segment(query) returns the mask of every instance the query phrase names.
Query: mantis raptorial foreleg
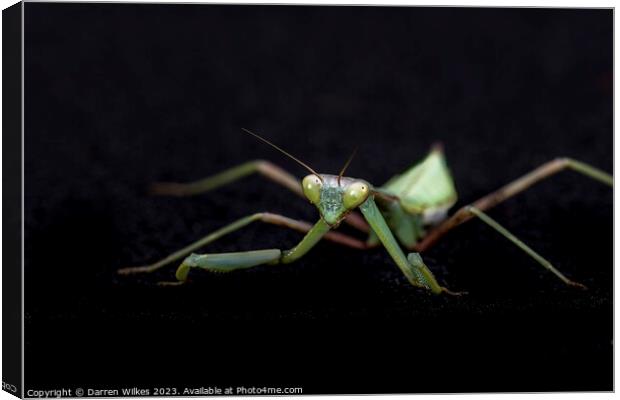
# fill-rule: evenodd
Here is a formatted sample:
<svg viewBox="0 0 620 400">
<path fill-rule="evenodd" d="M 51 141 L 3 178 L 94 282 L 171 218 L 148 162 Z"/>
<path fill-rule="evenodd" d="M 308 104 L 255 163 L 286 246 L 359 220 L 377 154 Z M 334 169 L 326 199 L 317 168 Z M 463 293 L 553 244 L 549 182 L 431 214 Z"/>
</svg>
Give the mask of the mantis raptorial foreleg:
<svg viewBox="0 0 620 400">
<path fill-rule="evenodd" d="M 418 287 L 424 287 L 436 293 L 446 292 L 451 293 L 451 292 L 440 286 L 431 272 L 421 259 L 417 253 L 411 253 L 406 257 L 392 233 L 372 197 L 359 206 L 362 213 L 371 227 L 394 261 L 401 270 L 411 284 Z"/>
<path fill-rule="evenodd" d="M 164 195 L 182 197 L 195 195 L 216 189 L 220 187 L 256 173 L 261 175 L 270 180 L 283 186 L 299 196 L 305 199 L 298 179 L 280 167 L 268 161 L 262 160 L 253 160 L 225 170 L 212 176 L 189 183 L 161 182 L 151 185 L 150 189 L 150 193 L 157 195 Z M 352 213 L 347 216 L 345 222 L 355 228 L 365 233 L 368 233 L 368 226 L 360 216 L 356 213 Z"/>
<path fill-rule="evenodd" d="M 478 200 L 470 205 L 461 208 L 450 218 L 429 233 L 427 237 L 415 247 L 417 251 L 424 251 L 428 249 L 447 233 L 454 228 L 476 216 L 514 243 L 534 259 L 552 272 L 568 285 L 583 287 L 581 284 L 571 281 L 554 268 L 550 263 L 483 212 L 489 209 L 527 189 L 536 183 L 566 169 L 571 169 L 609 186 L 613 186 L 613 176 L 587 164 L 568 158 L 559 158 L 546 163 L 527 174 L 513 181 L 496 191 Z"/>
<path fill-rule="evenodd" d="M 217 272 L 227 272 L 239 269 L 248 268 L 264 264 L 285 264 L 290 263 L 302 257 L 321 240 L 323 236 L 327 234 L 331 228 L 323 219 L 319 219 L 319 221 L 311 228 L 300 242 L 296 246 L 289 250 L 270 249 L 249 251 L 233 253 L 205 254 L 192 254 L 186 258 L 177 270 L 176 276 L 179 281 L 186 281 L 190 268 L 199 268 Z"/>
<path fill-rule="evenodd" d="M 181 259 L 196 250 L 226 235 L 244 227 L 253 222 L 258 221 L 285 227 L 295 230 L 302 233 L 307 233 L 311 231 L 314 226 L 304 221 L 295 220 L 281 215 L 263 212 L 254 214 L 240 219 L 175 252 L 155 263 L 144 266 L 124 268 L 117 271 L 121 274 L 125 274 L 146 273 L 155 271 L 165 266 Z M 366 248 L 366 244 L 359 240 L 344 234 L 332 231 L 320 236 L 331 241 L 349 247 L 360 249 Z"/>
</svg>

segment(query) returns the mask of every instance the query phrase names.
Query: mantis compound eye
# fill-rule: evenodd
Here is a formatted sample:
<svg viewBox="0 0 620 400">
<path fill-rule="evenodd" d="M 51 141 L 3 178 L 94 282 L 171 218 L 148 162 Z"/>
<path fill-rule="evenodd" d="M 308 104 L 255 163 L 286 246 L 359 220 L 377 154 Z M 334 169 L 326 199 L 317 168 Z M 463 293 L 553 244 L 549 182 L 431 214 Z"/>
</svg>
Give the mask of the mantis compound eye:
<svg viewBox="0 0 620 400">
<path fill-rule="evenodd" d="M 321 180 L 316 174 L 312 174 L 305 177 L 302 182 L 302 189 L 304 194 L 308 199 L 312 203 L 317 205 L 320 200 L 320 195 L 322 184 Z"/>
<path fill-rule="evenodd" d="M 364 202 L 368 197 L 370 192 L 370 188 L 368 183 L 360 181 L 357 181 L 352 183 L 347 187 L 343 196 L 343 202 L 344 206 L 348 209 L 352 209 L 358 206 Z"/>
</svg>

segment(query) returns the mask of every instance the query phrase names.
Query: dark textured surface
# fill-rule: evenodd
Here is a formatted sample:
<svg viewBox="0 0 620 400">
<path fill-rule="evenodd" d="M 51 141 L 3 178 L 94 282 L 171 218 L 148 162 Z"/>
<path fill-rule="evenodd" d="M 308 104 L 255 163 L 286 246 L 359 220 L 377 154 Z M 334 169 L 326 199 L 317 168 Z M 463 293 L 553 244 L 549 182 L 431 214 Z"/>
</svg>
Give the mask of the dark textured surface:
<svg viewBox="0 0 620 400">
<path fill-rule="evenodd" d="M 26 388 L 117 385 L 245 385 L 302 386 L 307 393 L 612 390 L 612 193 L 610 189 L 568 171 L 497 207 L 490 213 L 567 274 L 591 288 L 584 292 L 569 289 L 479 221 L 460 227 L 423 256 L 440 281 L 451 288 L 470 292 L 462 298 L 434 296 L 409 286 L 383 249 L 361 252 L 322 243 L 298 263 L 222 275 L 196 274 L 192 286 L 161 289 L 154 283 L 172 278 L 174 267 L 144 278 L 119 278 L 115 269 L 154 260 L 235 219 L 257 211 L 270 211 L 313 221 L 318 217 L 310 205 L 262 178 L 247 179 L 212 193 L 185 199 L 147 197 L 145 186 L 156 180 L 193 180 L 253 158 L 268 158 L 302 176 L 304 170 L 240 131 L 240 126 L 257 130 L 324 173 L 336 173 L 354 146 L 361 146 L 348 174 L 379 184 L 422 157 L 434 141 L 443 141 L 460 195 L 459 205 L 468 203 L 555 156 L 567 155 L 612 171 L 612 12 L 608 10 L 347 8 L 38 4 L 26 3 L 26 332 Z M 211 245 L 209 252 L 292 246 L 301 236 L 278 228 L 255 225 Z"/>
</svg>

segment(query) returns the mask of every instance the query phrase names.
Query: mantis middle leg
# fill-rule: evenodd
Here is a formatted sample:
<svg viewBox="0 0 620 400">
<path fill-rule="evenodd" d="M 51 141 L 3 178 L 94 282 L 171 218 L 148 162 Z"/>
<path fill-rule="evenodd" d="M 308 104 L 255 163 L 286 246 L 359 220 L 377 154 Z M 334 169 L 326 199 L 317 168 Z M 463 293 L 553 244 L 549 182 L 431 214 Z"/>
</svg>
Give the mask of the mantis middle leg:
<svg viewBox="0 0 620 400">
<path fill-rule="evenodd" d="M 143 266 L 125 268 L 118 270 L 119 274 L 128 275 L 126 274 L 145 273 L 152 272 L 181 259 L 196 250 L 213 242 L 226 235 L 244 227 L 253 222 L 258 221 L 285 227 L 307 234 L 313 229 L 312 225 L 304 221 L 295 220 L 281 215 L 263 212 L 254 214 L 240 219 L 222 228 L 154 263 Z M 362 249 L 366 248 L 366 244 L 363 242 L 354 238 L 338 232 L 326 231 L 319 239 L 322 237 L 333 242 L 352 248 Z M 265 256 L 265 254 L 257 254 L 257 257 Z"/>
</svg>

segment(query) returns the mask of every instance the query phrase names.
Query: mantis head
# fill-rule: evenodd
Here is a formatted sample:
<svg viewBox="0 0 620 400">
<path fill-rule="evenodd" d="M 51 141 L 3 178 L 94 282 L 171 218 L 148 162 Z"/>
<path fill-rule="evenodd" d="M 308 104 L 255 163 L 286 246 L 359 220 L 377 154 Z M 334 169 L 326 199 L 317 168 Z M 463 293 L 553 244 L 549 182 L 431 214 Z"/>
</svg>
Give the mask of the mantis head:
<svg viewBox="0 0 620 400">
<path fill-rule="evenodd" d="M 353 152 L 338 175 L 319 174 L 306 164 L 271 142 L 256 134 L 246 129 L 242 128 L 242 130 L 251 135 L 266 143 L 292 159 L 312 173 L 306 176 L 302 181 L 302 190 L 305 196 L 310 202 L 316 206 L 323 220 L 332 227 L 336 227 L 346 216 L 351 211 L 365 202 L 372 192 L 372 185 L 363 180 L 343 177 L 344 173 L 355 155 L 356 151 Z"/>
<path fill-rule="evenodd" d="M 346 216 L 350 212 L 362 204 L 368 198 L 372 191 L 372 186 L 367 182 L 362 180 L 332 175 L 323 174 L 319 175 L 313 173 L 305 177 L 302 181 L 302 189 L 305 196 L 312 204 L 316 206 L 323 220 L 331 226 L 337 226 Z"/>
</svg>

